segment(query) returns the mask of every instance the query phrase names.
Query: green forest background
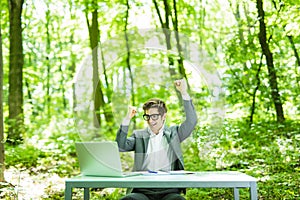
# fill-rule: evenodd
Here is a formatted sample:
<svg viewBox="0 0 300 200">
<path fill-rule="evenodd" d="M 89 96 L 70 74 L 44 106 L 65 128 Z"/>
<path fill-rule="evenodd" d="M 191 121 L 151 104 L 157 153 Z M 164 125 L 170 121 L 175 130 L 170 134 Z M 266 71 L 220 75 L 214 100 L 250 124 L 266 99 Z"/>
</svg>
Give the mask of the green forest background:
<svg viewBox="0 0 300 200">
<path fill-rule="evenodd" d="M 64 199 L 64 179 L 80 174 L 75 151 L 74 141 L 87 141 L 114 140 L 118 127 L 127 110 L 128 105 L 138 106 L 138 113 L 131 125 L 131 129 L 144 127 L 141 105 L 149 98 L 158 97 L 166 101 L 168 108 L 168 125 L 179 123 L 183 118 L 181 101 L 173 85 L 175 79 L 186 78 L 199 118 L 199 122 L 192 136 L 182 145 L 186 170 L 205 171 L 238 171 L 257 177 L 259 199 L 300 199 L 300 193 L 300 96 L 300 59 L 299 55 L 300 41 L 300 0 L 202 0 L 198 1 L 184 0 L 134 0 L 109 1 L 85 0 L 46 1 L 38 0 L 1 0 L 0 25 L 0 163 L 1 199 Z M 195 189 L 189 188 L 185 197 L 189 199 L 233 199 L 232 189 Z M 116 199 L 125 194 L 125 189 L 96 189 L 92 191 L 92 199 Z M 124 171 L 130 171 L 132 166 L 132 154 L 121 153 Z M 241 199 L 249 198 L 248 189 L 241 189 Z M 74 199 L 81 199 L 82 190 L 74 190 Z"/>
</svg>

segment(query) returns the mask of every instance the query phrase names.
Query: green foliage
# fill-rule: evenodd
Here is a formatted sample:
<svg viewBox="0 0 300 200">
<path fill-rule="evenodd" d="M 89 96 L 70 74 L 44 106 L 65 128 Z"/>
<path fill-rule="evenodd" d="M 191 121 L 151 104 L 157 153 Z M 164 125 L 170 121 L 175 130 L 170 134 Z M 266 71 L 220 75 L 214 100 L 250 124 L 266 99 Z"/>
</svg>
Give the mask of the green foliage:
<svg viewBox="0 0 300 200">
<path fill-rule="evenodd" d="M 5 157 L 6 168 L 11 167 L 25 168 L 29 168 L 36 167 L 38 163 L 38 159 L 45 156 L 45 154 L 40 150 L 36 147 L 30 144 L 20 144 L 22 145 L 14 146 L 5 146 L 6 148 L 6 159 Z"/>
<path fill-rule="evenodd" d="M 288 121 L 283 124 L 278 124 L 271 121 L 267 121 L 254 124 L 250 126 L 242 121 L 237 121 L 227 120 L 219 133 L 214 132 L 214 128 L 207 125 L 197 127 L 193 138 L 183 145 L 186 170 L 205 171 L 215 171 L 226 170 L 233 171 L 237 170 L 253 176 L 258 179 L 258 185 L 259 199 L 292 199 L 299 198 L 300 193 L 294 188 L 299 188 L 300 168 L 299 161 L 300 151 L 300 129 L 299 122 L 293 121 Z M 38 130 L 31 130 L 35 133 L 39 133 L 38 137 L 33 135 L 25 144 L 14 147 L 7 146 L 6 150 L 7 152 L 6 163 L 7 167 L 13 166 L 23 170 L 30 169 L 31 173 L 42 173 L 47 172 L 59 174 L 62 178 L 78 174 L 78 165 L 75 154 L 74 143 L 79 137 L 69 119 L 60 119 L 52 118 L 51 123 L 46 128 L 43 126 L 44 131 Z M 193 189 L 191 188 L 187 190 L 186 199 L 232 199 L 233 191 L 230 189 Z M 97 189 L 91 191 L 93 199 L 117 199 L 126 193 L 121 189 Z M 59 199 L 63 198 L 63 191 L 55 192 L 48 188 L 48 196 L 43 199 Z M 242 199 L 249 198 L 248 189 L 240 189 L 240 195 Z M 80 199 L 82 195 L 82 190 L 74 190 L 74 199 Z M 122 160 L 126 159 L 122 154 Z M 51 134 L 47 135 L 48 130 Z M 42 147 L 39 143 L 43 143 Z"/>
<path fill-rule="evenodd" d="M 233 199 L 233 190 L 229 189 L 225 189 L 211 188 L 207 189 L 203 188 L 205 189 L 188 189 L 188 191 L 186 195 L 186 199 L 189 200 L 208 199 L 206 200 L 227 199 Z"/>
<path fill-rule="evenodd" d="M 288 121 L 283 124 L 279 124 L 271 121 L 266 121 L 254 124 L 250 126 L 242 121 L 226 121 L 222 130 L 218 135 L 210 131 L 212 127 L 203 127 L 199 128 L 194 137 L 195 142 L 190 144 L 186 150 L 184 156 L 187 170 L 212 171 L 226 170 L 233 171 L 237 170 L 253 176 L 258 179 L 258 185 L 259 199 L 296 199 L 300 197 L 299 185 L 300 171 L 299 159 L 300 155 L 300 124 L 296 121 Z M 188 199 L 195 199 L 195 195 L 205 199 L 232 199 L 232 190 L 218 189 L 189 189 L 187 195 Z M 241 189 L 241 198 L 249 198 L 247 189 Z"/>
<path fill-rule="evenodd" d="M 300 131 L 298 122 L 300 106 L 299 66 L 296 55 L 299 45 L 299 2 L 295 0 L 288 0 L 284 2 L 265 1 L 268 42 L 272 50 L 280 94 L 282 98 L 286 118 L 294 120 L 279 124 L 272 122 L 276 115 L 273 106 L 268 72 L 258 39 L 257 11 L 254 1 L 198 1 L 177 1 L 177 9 L 179 32 L 190 39 L 181 42 L 183 51 L 188 51 L 191 40 L 196 44 L 195 48 L 203 49 L 208 55 L 200 55 L 201 63 L 197 63 L 210 70 L 215 66 L 222 69 L 223 83 L 226 93 L 228 119 L 221 130 L 204 121 L 206 117 L 206 110 L 213 107 L 210 101 L 211 95 L 205 81 L 185 64 L 188 80 L 191 87 L 191 94 L 201 121 L 192 141 L 185 149 L 186 170 L 238 170 L 257 177 L 260 199 L 299 199 L 299 156 Z M 52 1 L 39 5 L 29 0 L 26 4 L 24 15 L 22 16 L 24 60 L 24 115 L 25 125 L 22 130 L 23 144 L 13 147 L 6 144 L 6 168 L 14 167 L 20 170 L 28 170 L 32 174 L 54 173 L 64 177 L 76 175 L 79 171 L 73 143 L 84 138 L 79 132 L 69 111 L 73 108 L 72 103 L 78 101 L 72 93 L 75 70 L 83 66 L 82 59 L 91 54 L 88 44 L 88 31 L 86 26 L 85 11 L 89 20 L 92 12 L 98 7 L 98 18 L 104 57 L 112 51 L 124 57 L 104 60 L 109 66 L 105 70 L 107 77 L 100 73 L 105 100 L 114 112 L 115 124 L 102 120 L 101 129 L 86 130 L 89 140 L 114 140 L 116 130 L 127 110 L 127 105 L 133 103 L 140 108 L 143 102 L 153 96 L 165 99 L 169 109 L 170 123 L 181 122 L 180 107 L 169 73 L 169 67 L 178 70 L 176 62 L 169 66 L 168 56 L 172 55 L 173 60 L 179 59 L 177 54 L 153 49 L 133 49 L 149 39 L 137 33 L 140 24 L 135 24 L 135 18 L 141 19 L 144 26 L 147 22 L 144 13 L 150 18 L 149 28 L 161 26 L 152 2 L 131 1 L 129 13 L 130 66 L 126 66 L 126 51 L 124 35 L 124 25 L 125 1 L 102 1 L 95 4 L 91 1 L 77 0 L 68 2 Z M 1 26 L 3 35 L 4 69 L 4 115 L 6 124 L 8 115 L 7 98 L 8 94 L 9 32 L 7 1 L 1 1 Z M 222 189 L 188 189 L 187 199 L 232 199 L 232 190 Z M 106 199 L 117 199 L 121 190 L 93 190 L 93 198 Z M 249 126 L 246 121 L 252 107 L 253 91 L 259 85 L 255 100 L 254 124 Z M 48 196 L 44 199 L 63 199 L 63 191 L 56 192 L 50 187 L 46 189 Z M 139 113 L 135 119 L 137 128 L 145 125 Z M 74 199 L 81 199 L 82 190 L 75 191 Z M 186 62 L 194 52 L 184 52 Z M 130 80 L 128 67 L 131 67 L 134 79 Z M 247 190 L 242 190 L 241 198 L 248 197 Z M 208 66 L 204 66 L 205 60 L 213 57 Z M 168 2 L 174 18 L 173 2 Z M 160 10 L 163 15 L 163 2 L 159 2 Z M 133 164 L 129 157 L 123 156 L 129 164 Z M 133 94 L 129 82 L 134 83 Z M 260 76 L 255 76 L 261 66 Z M 90 110 L 85 110 L 83 115 L 87 115 Z M 104 120 L 104 114 L 102 110 L 100 115 Z"/>
<path fill-rule="evenodd" d="M 51 133 L 48 138 L 43 138 L 44 140 L 43 148 L 45 155 L 45 157 L 39 160 L 41 166 L 49 166 L 50 168 L 47 167 L 43 170 L 47 170 L 51 172 L 56 173 L 63 176 L 67 175 L 78 174 L 78 164 L 76 158 L 75 147 L 74 143 L 81 140 L 71 120 L 67 118 L 65 119 L 56 119 L 54 118 L 52 122 L 54 126 L 52 127 L 50 126 L 48 131 L 52 132 Z"/>
<path fill-rule="evenodd" d="M 78 173 L 74 168 L 78 170 L 78 165 L 75 158 L 76 157 L 75 150 L 74 142 L 78 141 L 80 140 L 74 126 L 68 118 L 62 119 L 58 119 L 53 117 L 51 121 L 48 125 L 48 127 L 43 126 L 43 124 L 40 125 L 40 128 L 32 127 L 33 129 L 27 130 L 27 137 L 32 136 L 24 142 L 25 143 L 18 146 L 6 146 L 6 167 L 10 167 L 13 166 L 19 168 L 31 169 L 31 171 L 36 173 L 41 172 L 49 172 L 56 173 L 60 175 L 70 175 L 70 172 L 73 171 L 71 174 Z"/>
<path fill-rule="evenodd" d="M 297 9 L 294 8 L 292 1 L 288 1 L 284 4 L 267 1 L 264 4 L 266 13 L 265 17 L 267 33 L 267 42 L 273 57 L 274 71 L 276 75 L 276 79 L 271 79 L 265 58 L 262 53 L 262 48 L 259 43 L 257 36 L 259 32 L 259 26 L 254 25 L 256 19 L 253 14 L 257 13 L 254 5 L 252 9 L 244 7 L 252 4 L 252 2 L 243 2 L 241 7 L 233 5 L 238 2 L 231 1 L 231 7 L 235 16 L 236 24 L 232 37 L 224 42 L 226 64 L 229 66 L 225 68 L 224 84 L 228 91 L 227 102 L 244 112 L 243 116 L 250 115 L 251 109 L 255 109 L 254 117 L 258 120 L 263 120 L 266 116 L 273 119 L 276 115 L 273 102 L 271 85 L 276 82 L 281 98 L 281 100 L 285 107 L 284 112 L 285 116 L 297 115 L 299 108 L 298 98 L 299 90 L 299 62 L 296 49 L 299 47 L 297 43 L 299 39 L 298 34 L 294 30 L 293 25 L 295 21 L 299 21 L 299 17 L 294 15 Z M 253 96 L 255 99 L 255 107 L 253 107 Z M 254 97 L 254 91 L 257 86 L 257 92 Z M 288 102 L 293 102 L 291 108 Z M 290 17 L 295 18 L 292 21 Z"/>
</svg>

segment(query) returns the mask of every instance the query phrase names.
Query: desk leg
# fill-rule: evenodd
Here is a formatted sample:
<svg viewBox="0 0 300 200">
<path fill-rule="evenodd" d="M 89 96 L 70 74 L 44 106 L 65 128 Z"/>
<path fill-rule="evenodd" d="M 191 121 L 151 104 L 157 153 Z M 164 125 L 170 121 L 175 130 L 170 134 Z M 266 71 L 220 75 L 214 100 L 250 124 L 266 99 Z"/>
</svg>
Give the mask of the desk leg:
<svg viewBox="0 0 300 200">
<path fill-rule="evenodd" d="M 250 196 L 251 200 L 257 200 L 258 197 L 257 192 L 257 186 L 256 182 L 250 182 Z"/>
<path fill-rule="evenodd" d="M 84 200 L 89 200 L 90 197 L 90 193 L 89 188 L 84 188 Z"/>
<path fill-rule="evenodd" d="M 239 188 L 235 188 L 237 187 L 233 188 L 234 192 L 234 200 L 239 200 Z"/>
<path fill-rule="evenodd" d="M 66 183 L 65 184 L 65 200 L 71 200 L 72 198 L 72 187 L 68 185 L 70 184 Z"/>
</svg>

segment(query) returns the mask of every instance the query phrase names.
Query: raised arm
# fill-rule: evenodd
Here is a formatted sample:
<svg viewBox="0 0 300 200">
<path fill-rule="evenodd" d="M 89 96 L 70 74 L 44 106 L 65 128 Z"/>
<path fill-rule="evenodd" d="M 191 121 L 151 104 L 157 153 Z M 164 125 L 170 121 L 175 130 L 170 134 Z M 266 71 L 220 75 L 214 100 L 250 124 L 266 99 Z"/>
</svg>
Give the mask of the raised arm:
<svg viewBox="0 0 300 200">
<path fill-rule="evenodd" d="M 128 106 L 128 112 L 126 116 L 123 120 L 121 125 L 117 133 L 116 140 L 118 144 L 120 152 L 121 151 L 132 151 L 134 148 L 135 142 L 135 138 L 133 137 L 128 137 L 128 133 L 129 125 L 131 120 L 135 115 L 137 111 L 136 107 L 132 106 Z"/>
<path fill-rule="evenodd" d="M 174 83 L 177 90 L 180 92 L 183 99 L 184 100 L 191 100 L 190 95 L 188 93 L 187 88 L 187 84 L 185 79 L 179 79 L 181 80 L 176 80 Z"/>
<path fill-rule="evenodd" d="M 176 89 L 180 92 L 183 100 L 184 109 L 186 117 L 185 121 L 178 127 L 178 135 L 181 143 L 184 140 L 189 136 L 190 136 L 195 127 L 197 123 L 197 116 L 196 111 L 193 104 L 189 94 L 188 95 L 187 88 L 187 84 L 185 80 L 183 79 L 179 80 L 177 80 L 175 81 L 175 85 Z"/>
</svg>

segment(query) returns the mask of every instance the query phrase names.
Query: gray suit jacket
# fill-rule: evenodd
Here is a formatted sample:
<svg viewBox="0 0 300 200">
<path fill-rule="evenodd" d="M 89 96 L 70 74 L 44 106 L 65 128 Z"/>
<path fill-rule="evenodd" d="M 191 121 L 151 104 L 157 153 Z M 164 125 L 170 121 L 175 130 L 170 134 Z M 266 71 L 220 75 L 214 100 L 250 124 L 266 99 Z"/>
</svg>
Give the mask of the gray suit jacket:
<svg viewBox="0 0 300 200">
<path fill-rule="evenodd" d="M 172 164 L 172 170 L 184 170 L 184 164 L 181 147 L 180 148 L 180 143 L 185 140 L 189 136 L 190 136 L 193 130 L 197 123 L 197 117 L 195 109 L 193 104 L 191 100 L 184 100 L 184 107 L 186 118 L 182 124 L 169 127 L 165 126 L 163 133 L 166 138 L 168 143 L 173 151 L 175 155 L 175 160 Z M 134 167 L 132 171 L 144 171 L 143 166 L 144 161 L 148 146 L 149 138 L 150 135 L 146 128 L 141 130 L 135 130 L 132 135 L 128 138 L 128 126 L 123 126 L 121 125 L 119 131 L 118 129 L 116 140 L 118 144 L 120 151 L 135 151 Z"/>
</svg>

